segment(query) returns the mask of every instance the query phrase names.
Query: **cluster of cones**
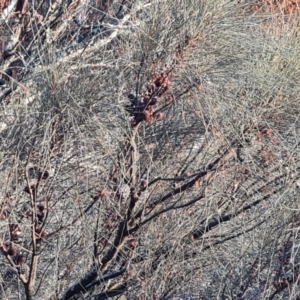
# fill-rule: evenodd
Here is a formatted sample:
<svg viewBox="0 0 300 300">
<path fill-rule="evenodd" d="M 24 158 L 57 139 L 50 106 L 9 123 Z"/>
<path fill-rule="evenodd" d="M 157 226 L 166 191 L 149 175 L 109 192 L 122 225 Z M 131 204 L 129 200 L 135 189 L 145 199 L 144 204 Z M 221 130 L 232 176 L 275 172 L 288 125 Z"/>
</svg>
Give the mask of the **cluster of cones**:
<svg viewBox="0 0 300 300">
<path fill-rule="evenodd" d="M 16 247 L 12 242 L 11 244 L 5 243 L 1 243 L 0 248 L 4 254 L 10 257 L 11 257 L 13 265 L 7 269 L 4 275 L 4 279 L 10 279 L 18 277 L 20 275 L 24 275 L 27 279 L 30 271 L 30 267 L 25 263 L 27 259 L 25 255 L 19 253 L 18 249 Z"/>
<path fill-rule="evenodd" d="M 132 104 L 124 106 L 133 118 L 131 122 L 132 126 L 136 126 L 143 121 L 147 123 L 152 123 L 156 120 L 161 120 L 163 117 L 163 113 L 158 110 L 155 110 L 155 106 L 160 102 L 160 98 L 170 89 L 170 81 L 166 73 L 155 73 L 151 75 L 151 80 L 147 83 L 146 87 L 147 91 L 140 99 L 132 94 L 129 94 L 128 97 L 131 103 Z"/>
</svg>

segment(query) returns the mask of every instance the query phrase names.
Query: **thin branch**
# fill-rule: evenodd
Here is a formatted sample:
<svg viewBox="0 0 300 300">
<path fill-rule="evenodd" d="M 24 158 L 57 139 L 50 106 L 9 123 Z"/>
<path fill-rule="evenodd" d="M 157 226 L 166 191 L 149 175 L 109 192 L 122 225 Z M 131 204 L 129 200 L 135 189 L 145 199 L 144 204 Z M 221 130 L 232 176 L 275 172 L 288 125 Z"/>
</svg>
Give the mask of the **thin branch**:
<svg viewBox="0 0 300 300">
<path fill-rule="evenodd" d="M 93 298 L 95 300 L 103 300 L 111 298 L 122 294 L 127 291 L 128 287 L 127 284 L 122 284 L 117 287 L 109 291 L 104 292 L 99 294 L 94 295 Z"/>
<path fill-rule="evenodd" d="M 121 269 L 120 270 L 109 273 L 102 276 L 98 279 L 89 284 L 84 288 L 87 290 L 88 290 L 93 287 L 93 286 L 98 285 L 104 282 L 117 277 L 121 276 L 127 269 L 127 267 L 125 267 Z"/>
</svg>

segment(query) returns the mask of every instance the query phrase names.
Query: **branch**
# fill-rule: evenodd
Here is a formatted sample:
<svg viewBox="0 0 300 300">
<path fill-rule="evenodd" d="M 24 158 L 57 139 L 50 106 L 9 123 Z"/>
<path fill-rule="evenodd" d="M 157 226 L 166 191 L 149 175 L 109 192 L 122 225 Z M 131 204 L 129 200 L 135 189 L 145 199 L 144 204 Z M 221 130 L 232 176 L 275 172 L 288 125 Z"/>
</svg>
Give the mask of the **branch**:
<svg viewBox="0 0 300 300">
<path fill-rule="evenodd" d="M 192 234 L 192 235 L 194 239 L 198 239 L 202 237 L 203 235 L 222 223 L 223 223 L 227 222 L 241 214 L 250 209 L 256 206 L 263 201 L 271 197 L 271 194 L 268 194 L 263 197 L 255 201 L 250 204 L 246 205 L 234 213 L 228 214 L 224 216 L 220 216 L 206 225 L 201 227 L 200 229 L 195 230 Z M 285 188 L 283 187 L 282 187 L 272 193 L 275 194 L 283 190 Z M 252 194 L 254 195 L 256 192 Z M 252 195 L 248 196 L 251 197 L 251 196 Z"/>
<path fill-rule="evenodd" d="M 237 233 L 224 238 L 224 239 L 217 241 L 212 244 L 207 246 L 202 249 L 204 251 L 209 249 L 213 247 L 214 246 L 225 243 L 227 241 L 231 240 L 240 236 L 246 233 L 248 233 L 252 231 L 260 226 L 266 222 L 266 220 L 264 220 L 260 222 L 251 227 L 246 230 L 241 231 Z"/>
<path fill-rule="evenodd" d="M 62 298 L 59 299 L 62 300 L 68 300 L 74 298 L 72 297 L 84 291 L 85 291 L 85 287 L 96 279 L 98 274 L 97 272 L 97 268 L 94 268 L 88 272 L 79 282 L 75 284 L 70 287 Z"/>
<path fill-rule="evenodd" d="M 18 269 L 18 265 L 15 264 L 15 263 L 9 254 L 8 254 L 6 245 L 4 244 L 3 240 L 0 239 L 0 249 L 12 267 Z M 27 279 L 25 275 L 19 273 L 19 277 L 23 284 L 26 285 L 27 283 Z"/>
<path fill-rule="evenodd" d="M 204 193 L 203 195 L 202 193 L 200 196 L 192 200 L 187 203 L 175 206 L 177 205 L 175 204 L 159 211 L 146 219 L 147 220 L 142 221 L 140 225 L 144 225 L 153 219 L 164 213 L 165 213 L 171 210 L 179 209 L 190 206 L 194 204 L 205 197 Z M 129 230 L 130 233 L 133 233 L 131 232 L 133 231 Z"/>
<path fill-rule="evenodd" d="M 86 274 L 80 281 L 72 286 L 65 294 L 60 300 L 67 300 L 71 299 L 76 295 L 80 293 L 85 292 L 96 284 L 98 284 L 94 282 L 100 282 L 102 277 L 107 281 L 111 275 L 120 276 L 126 269 L 118 271 L 120 273 L 114 273 L 110 275 L 104 275 L 99 279 L 95 280 L 98 275 L 99 268 L 94 268 Z M 120 249 L 126 240 L 128 233 L 124 228 L 125 224 L 124 221 L 120 223 L 116 237 L 113 244 L 106 255 L 102 258 L 100 270 L 103 272 L 107 267 L 109 262 L 117 255 Z"/>
<path fill-rule="evenodd" d="M 117 271 L 107 274 L 106 274 L 102 276 L 98 279 L 87 285 L 85 288 L 87 290 L 91 288 L 96 285 L 100 285 L 99 284 L 109 280 L 117 277 L 123 274 L 127 269 L 127 267 L 125 267 Z"/>
<path fill-rule="evenodd" d="M 102 272 L 107 268 L 109 262 L 117 255 L 120 250 L 120 249 L 127 239 L 127 238 L 129 234 L 127 228 L 127 220 L 124 221 L 119 224 L 119 225 L 115 239 L 113 244 L 110 248 L 107 253 L 101 260 L 101 266 L 100 268 Z"/>
<path fill-rule="evenodd" d="M 210 172 L 216 170 L 218 164 L 221 160 L 222 158 L 226 157 L 226 156 L 229 152 L 226 150 L 223 155 L 217 158 L 205 168 L 207 169 L 195 175 L 194 179 L 168 193 L 168 194 L 154 202 L 150 205 L 145 208 L 152 210 L 157 206 L 157 205 L 162 203 L 171 198 L 175 195 L 181 193 L 194 186 L 194 185 L 198 180 L 206 175 Z M 142 208 L 135 214 L 135 219 L 137 219 L 141 218 L 142 214 L 143 214 L 144 208 Z M 142 224 L 137 224 L 137 225 L 130 229 L 130 234 L 138 230 L 141 225 Z M 160 180 L 160 177 L 155 179 L 156 181 Z M 202 194 L 201 197 L 196 200 L 200 200 L 203 196 Z M 153 185 L 153 180 L 152 183 Z"/>
<path fill-rule="evenodd" d="M 184 181 L 188 178 L 186 177 L 182 177 L 166 178 L 165 178 L 160 177 L 156 178 L 149 183 L 148 186 L 150 186 L 157 182 L 158 181 Z"/>
<path fill-rule="evenodd" d="M 122 284 L 120 285 L 114 289 L 98 294 L 94 296 L 93 297 L 94 300 L 103 300 L 117 296 L 121 294 L 122 294 L 127 291 L 128 287 L 127 288 L 127 284 Z"/>
</svg>

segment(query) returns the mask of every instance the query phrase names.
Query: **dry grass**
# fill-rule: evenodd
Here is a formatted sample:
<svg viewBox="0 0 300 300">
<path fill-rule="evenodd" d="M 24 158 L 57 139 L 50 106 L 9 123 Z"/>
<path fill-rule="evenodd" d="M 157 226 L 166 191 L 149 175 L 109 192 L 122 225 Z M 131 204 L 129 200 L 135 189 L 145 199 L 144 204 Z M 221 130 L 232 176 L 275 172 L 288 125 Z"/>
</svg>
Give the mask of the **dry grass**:
<svg viewBox="0 0 300 300">
<path fill-rule="evenodd" d="M 177 299 L 181 298 L 208 299 L 230 298 L 239 299 L 292 299 L 298 296 L 298 280 L 299 158 L 299 72 L 300 68 L 297 5 L 287 1 L 269 1 L 237 5 L 236 1 L 149 1 L 82 1 L 81 6 L 67 6 L 61 11 L 54 5 L 50 11 L 47 2 L 35 7 L 37 15 L 23 14 L 17 24 L 13 15 L 2 25 L 1 96 L 1 182 L 0 229 L 3 239 L 1 262 L 3 269 L 14 264 L 6 250 L 10 243 L 27 256 L 32 270 L 28 282 L 21 277 L 24 289 L 20 293 L 24 299 L 56 299 L 65 300 L 73 297 L 103 299 L 119 296 L 129 299 Z M 2 283 L 3 297 L 15 296 L 16 281 Z M 23 237 L 19 239 L 16 229 L 22 230 Z"/>
</svg>

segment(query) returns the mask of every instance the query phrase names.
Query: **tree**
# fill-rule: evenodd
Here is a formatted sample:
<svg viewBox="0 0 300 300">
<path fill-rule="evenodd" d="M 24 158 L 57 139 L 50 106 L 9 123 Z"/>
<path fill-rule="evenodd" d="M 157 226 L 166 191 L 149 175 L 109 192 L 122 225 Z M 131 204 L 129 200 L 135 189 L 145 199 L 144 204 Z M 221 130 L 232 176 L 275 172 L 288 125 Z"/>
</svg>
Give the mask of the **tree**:
<svg viewBox="0 0 300 300">
<path fill-rule="evenodd" d="M 299 175 L 298 155 L 299 113 L 298 93 L 299 63 L 298 15 L 279 15 L 281 22 L 273 23 L 271 14 L 261 14 L 256 7 L 236 1 L 142 1 L 87 1 L 32 3 L 28 1 L 11 1 L 1 6 L 1 102 L 1 190 L 0 225 L 1 230 L 2 298 L 7 299 L 180 299 L 296 299 L 299 295 L 298 281 Z"/>
</svg>

